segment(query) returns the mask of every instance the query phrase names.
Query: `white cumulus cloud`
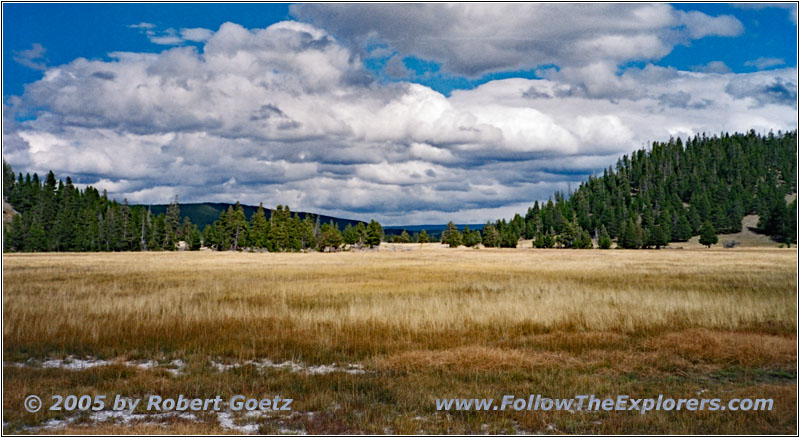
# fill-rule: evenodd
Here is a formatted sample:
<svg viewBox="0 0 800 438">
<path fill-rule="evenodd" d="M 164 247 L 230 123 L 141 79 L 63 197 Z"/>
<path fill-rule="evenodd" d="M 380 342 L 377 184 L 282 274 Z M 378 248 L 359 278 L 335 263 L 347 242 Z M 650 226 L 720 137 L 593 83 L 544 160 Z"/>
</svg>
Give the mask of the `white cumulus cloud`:
<svg viewBox="0 0 800 438">
<path fill-rule="evenodd" d="M 365 67 L 360 53 L 313 24 L 287 21 L 256 30 L 228 22 L 210 34 L 201 49 L 185 45 L 154 53 L 113 52 L 111 61 L 76 59 L 66 64 L 48 67 L 42 79 L 26 86 L 24 93 L 4 103 L 4 157 L 19 170 L 44 173 L 51 169 L 82 184 L 104 185 L 115 198 L 145 203 L 165 203 L 176 193 L 183 202 L 215 201 L 290 205 L 294 209 L 362 219 L 373 217 L 390 224 L 421 222 L 480 222 L 508 215 L 571 184 L 574 188 L 585 176 L 614 163 L 619 155 L 671 135 L 796 128 L 796 68 L 784 68 L 745 74 L 690 72 L 654 66 L 622 69 L 605 58 L 550 71 L 543 79 L 504 79 L 444 95 L 426 86 L 405 82 L 380 83 Z M 674 26 L 676 14 L 666 5 L 621 8 L 625 16 L 651 16 L 658 28 Z M 599 25 L 598 31 L 625 26 L 641 44 L 629 53 L 660 53 L 661 48 L 637 34 L 648 26 L 633 22 Z M 465 9 L 470 16 L 479 16 L 479 10 Z M 600 39 L 600 47 L 617 44 Z M 475 27 L 492 24 L 478 20 Z"/>
</svg>

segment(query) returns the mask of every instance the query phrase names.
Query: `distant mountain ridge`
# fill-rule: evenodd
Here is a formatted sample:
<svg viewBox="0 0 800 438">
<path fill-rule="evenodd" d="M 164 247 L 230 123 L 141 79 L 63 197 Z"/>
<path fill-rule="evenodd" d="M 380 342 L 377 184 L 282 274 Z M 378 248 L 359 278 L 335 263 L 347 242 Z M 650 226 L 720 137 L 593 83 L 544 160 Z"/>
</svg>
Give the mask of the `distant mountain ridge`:
<svg viewBox="0 0 800 438">
<path fill-rule="evenodd" d="M 210 225 L 219 218 L 221 212 L 226 210 L 231 206 L 236 205 L 229 203 L 216 203 L 206 202 L 204 203 L 179 203 L 180 209 L 181 217 L 188 217 L 201 231 L 206 225 Z M 292 214 L 297 213 L 302 221 L 308 215 L 312 215 L 319 218 L 320 223 L 330 223 L 332 220 L 340 229 L 344 229 L 348 225 L 355 226 L 361 221 L 341 218 L 305 212 L 292 212 Z M 146 208 L 149 207 L 154 215 L 165 213 L 169 205 L 167 204 L 156 204 L 150 205 L 138 204 Z M 258 206 L 241 204 L 248 221 L 257 210 Z M 269 218 L 273 209 L 265 208 L 265 215 Z"/>
<path fill-rule="evenodd" d="M 421 225 L 412 225 L 390 226 L 384 226 L 383 228 L 386 235 L 400 235 L 404 229 L 410 234 L 420 233 L 419 232 L 424 229 L 429 235 L 436 236 L 441 235 L 441 232 L 447 229 L 447 224 L 425 224 Z M 459 230 L 463 230 L 466 225 L 472 230 L 482 230 L 485 224 L 455 224 Z"/>
<path fill-rule="evenodd" d="M 204 203 L 180 203 L 181 217 L 187 217 L 202 230 L 206 225 L 210 225 L 219 218 L 220 212 L 236 204 L 224 203 L 202 202 Z M 423 224 L 421 225 L 410 225 L 388 226 L 383 227 L 385 234 L 390 235 L 400 235 L 404 229 L 411 234 L 417 233 L 424 229 L 429 234 L 438 235 L 447 228 L 447 224 Z M 297 212 L 302 220 L 309 214 L 319 218 L 320 223 L 329 223 L 332 219 L 342 231 L 348 225 L 355 226 L 360 222 L 367 223 L 362 221 L 306 212 Z M 151 205 L 137 204 L 146 208 L 149 207 L 154 215 L 165 213 L 169 204 L 155 204 Z M 248 222 L 259 206 L 241 204 L 248 220 Z M 485 224 L 456 224 L 461 231 L 467 225 L 472 229 L 482 230 Z M 273 209 L 264 207 L 265 213 L 268 219 Z"/>
</svg>

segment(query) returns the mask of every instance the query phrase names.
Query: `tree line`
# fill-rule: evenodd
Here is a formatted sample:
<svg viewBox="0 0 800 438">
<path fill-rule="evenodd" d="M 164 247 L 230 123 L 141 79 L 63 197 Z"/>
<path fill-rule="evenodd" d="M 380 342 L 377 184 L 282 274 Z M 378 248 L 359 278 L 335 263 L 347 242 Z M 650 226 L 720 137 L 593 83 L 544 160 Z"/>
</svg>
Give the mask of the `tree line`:
<svg viewBox="0 0 800 438">
<path fill-rule="evenodd" d="M 347 245 L 352 248 L 378 247 L 384 236 L 382 225 L 373 219 L 367 224 L 360 222 L 355 226 L 348 224 L 342 231 L 334 221 L 320 224 L 319 218 L 308 214 L 302 220 L 298 213 L 292 214 L 289 206 L 278 205 L 271 213 L 269 220 L 261 203 L 248 222 L 242 205 L 238 203 L 221 212 L 219 219 L 212 224 L 205 227 L 201 234 L 204 245 L 215 250 L 236 250 L 244 248 L 252 250 L 267 250 L 271 252 L 284 251 L 301 251 L 305 250 L 336 251 Z"/>
<path fill-rule="evenodd" d="M 150 251 L 183 249 L 198 250 L 202 247 L 219 250 L 242 250 L 293 251 L 310 250 L 333 251 L 342 249 L 345 244 L 357 248 L 379 246 L 384 236 L 381 225 L 373 220 L 368 224 L 360 222 L 355 226 L 348 225 L 342 232 L 334 222 L 321 224 L 314 216 L 308 215 L 302 220 L 287 207 L 279 206 L 267 217 L 262 204 L 248 221 L 242 207 L 238 202 L 221 213 L 218 220 L 200 231 L 187 216 L 182 218 L 177 196 L 170 204 L 165 213 L 154 215 L 146 206 L 130 206 L 126 199 L 121 203 L 108 198 L 107 192 L 88 186 L 82 190 L 74 186 L 69 176 L 65 181 L 57 180 L 51 170 L 42 182 L 37 174 L 15 175 L 11 167 L 3 161 L 3 196 L 17 213 L 4 228 L 4 251 L 44 252 L 50 251 Z"/>
</svg>

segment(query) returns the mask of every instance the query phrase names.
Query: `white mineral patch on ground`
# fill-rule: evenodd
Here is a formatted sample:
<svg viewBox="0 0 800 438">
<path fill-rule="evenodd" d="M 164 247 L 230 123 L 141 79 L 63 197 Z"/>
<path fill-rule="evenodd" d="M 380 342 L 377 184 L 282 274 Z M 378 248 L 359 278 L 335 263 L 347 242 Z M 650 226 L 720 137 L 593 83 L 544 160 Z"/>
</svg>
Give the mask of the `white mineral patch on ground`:
<svg viewBox="0 0 800 438">
<path fill-rule="evenodd" d="M 73 371 L 78 371 L 90 369 L 95 367 L 119 364 L 130 367 L 145 369 L 163 368 L 170 373 L 174 375 L 179 375 L 183 373 L 183 369 L 185 365 L 180 359 L 172 361 L 169 367 L 160 366 L 158 362 L 154 360 L 135 361 L 111 360 L 96 359 L 91 357 L 83 358 L 77 358 L 73 356 L 69 356 L 64 359 L 50 359 L 43 361 L 38 361 L 33 359 L 23 362 L 3 362 L 3 366 L 29 367 L 33 368 L 58 369 L 63 369 Z"/>
<path fill-rule="evenodd" d="M 350 374 L 362 374 L 366 373 L 361 364 L 348 364 L 344 366 L 337 366 L 337 364 L 323 365 L 308 365 L 301 363 L 290 361 L 275 363 L 267 359 L 262 359 L 257 361 L 249 360 L 242 363 L 225 363 L 212 360 L 210 362 L 213 367 L 222 372 L 248 365 L 255 366 L 258 370 L 269 369 L 274 369 L 287 370 L 297 373 L 303 372 L 312 375 L 318 375 L 336 372 L 344 372 Z"/>
<path fill-rule="evenodd" d="M 170 412 L 145 414 L 139 413 L 132 413 L 126 410 L 120 411 L 105 410 L 101 411 L 88 413 L 88 419 L 85 415 L 77 415 L 62 419 L 51 419 L 38 426 L 24 428 L 23 431 L 32 433 L 52 431 L 64 428 L 71 425 L 86 427 L 108 422 L 124 425 L 137 424 L 156 425 L 163 424 L 170 419 L 181 419 L 186 421 L 201 422 L 194 413 L 174 411 Z M 264 416 L 266 412 L 258 411 L 250 411 L 241 416 L 249 421 L 243 424 L 237 424 L 236 418 L 233 412 L 229 411 L 216 412 L 218 424 L 223 428 L 235 431 L 240 434 L 254 434 L 258 432 L 260 425 L 251 421 L 258 420 Z M 297 429 L 291 429 L 284 427 L 279 427 L 278 433 L 283 434 L 306 435 L 305 431 Z"/>
<path fill-rule="evenodd" d="M 239 425 L 235 424 L 233 414 L 230 412 L 219 412 L 217 415 L 217 419 L 221 427 L 228 429 L 236 430 L 237 432 L 245 434 L 252 434 L 258 432 L 259 424 L 251 424 Z"/>
<path fill-rule="evenodd" d="M 153 369 L 162 369 L 174 376 L 184 375 L 186 364 L 180 359 L 176 359 L 166 364 L 161 364 L 155 360 L 143 360 L 133 361 L 96 359 L 91 357 L 83 358 L 69 356 L 64 359 L 49 359 L 44 361 L 30 360 L 23 362 L 3 362 L 3 366 L 29 367 L 33 368 L 62 369 L 74 371 L 79 371 L 101 366 L 120 364 L 125 366 L 148 370 Z M 312 375 L 322 375 L 337 372 L 342 372 L 350 374 L 362 374 L 366 373 L 361 364 L 348 364 L 340 366 L 335 363 L 327 365 L 307 365 L 301 362 L 287 361 L 276 363 L 268 359 L 248 360 L 242 363 L 236 362 L 227 363 L 220 361 L 210 360 L 211 366 L 215 368 L 220 372 L 224 372 L 250 364 L 260 370 L 268 369 L 285 370 L 297 373 L 306 373 Z"/>
</svg>

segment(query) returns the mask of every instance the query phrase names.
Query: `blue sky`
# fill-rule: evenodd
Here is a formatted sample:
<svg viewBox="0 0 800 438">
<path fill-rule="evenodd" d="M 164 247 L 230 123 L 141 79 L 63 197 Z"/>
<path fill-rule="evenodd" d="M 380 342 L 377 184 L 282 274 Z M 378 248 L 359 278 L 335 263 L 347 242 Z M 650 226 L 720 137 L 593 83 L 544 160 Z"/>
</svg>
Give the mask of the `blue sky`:
<svg viewBox="0 0 800 438">
<path fill-rule="evenodd" d="M 224 22 L 234 22 L 249 28 L 266 27 L 276 22 L 292 18 L 288 4 L 3 4 L 4 72 L 3 81 L 4 97 L 21 93 L 25 84 L 41 78 L 42 73 L 13 61 L 14 53 L 30 49 L 35 42 L 45 47 L 48 64 L 60 65 L 79 57 L 94 59 L 107 59 L 107 53 L 118 51 L 157 52 L 164 50 L 164 45 L 151 43 L 147 36 L 129 25 L 145 22 L 154 24 L 160 28 L 206 28 L 215 30 Z M 734 72 L 756 71 L 757 67 L 746 64 L 757 51 L 761 57 L 785 60 L 787 66 L 797 67 L 796 27 L 787 17 L 787 11 L 778 8 L 744 9 L 724 4 L 702 4 L 680 3 L 673 6 L 684 11 L 697 10 L 712 15 L 734 15 L 748 30 L 737 37 L 708 37 L 683 45 L 677 45 L 670 54 L 653 63 L 685 70 L 714 61 L 722 61 Z M 436 60 L 423 60 L 412 55 L 405 56 L 404 63 L 413 73 L 411 79 L 447 94 L 453 89 L 468 89 L 494 79 L 513 77 L 536 78 L 534 69 L 507 71 L 471 77 L 440 72 Z M 379 68 L 385 65 L 387 58 L 368 59 L 367 64 L 380 76 Z"/>
<path fill-rule="evenodd" d="M 387 224 L 457 221 L 474 223 L 508 216 L 614 162 L 618 156 L 655 140 L 706 132 L 795 129 L 797 116 L 797 16 L 794 4 L 751 5 L 705 4 L 423 4 L 5 4 L 3 8 L 3 44 L 4 156 L 16 169 L 72 175 L 74 180 L 107 188 L 113 196 L 137 202 L 165 202 L 177 193 L 184 202 L 213 201 L 288 204 L 297 209 L 355 218 L 377 217 Z"/>
</svg>

